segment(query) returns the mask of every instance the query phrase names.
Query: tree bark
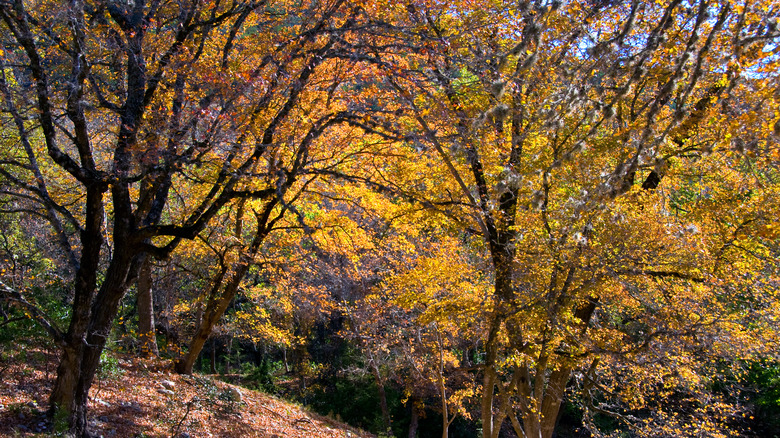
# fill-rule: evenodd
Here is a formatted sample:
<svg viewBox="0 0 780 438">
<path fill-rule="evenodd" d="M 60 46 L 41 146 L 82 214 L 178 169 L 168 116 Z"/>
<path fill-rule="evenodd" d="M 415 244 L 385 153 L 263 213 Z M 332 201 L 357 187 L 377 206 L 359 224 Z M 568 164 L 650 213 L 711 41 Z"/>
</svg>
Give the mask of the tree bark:
<svg viewBox="0 0 780 438">
<path fill-rule="evenodd" d="M 91 305 L 95 295 L 100 254 L 102 243 L 103 210 L 102 203 L 103 191 L 95 186 L 87 189 L 87 223 L 82 236 L 82 248 L 80 261 L 74 284 L 74 299 L 71 318 L 68 331 L 65 337 L 63 350 L 57 370 L 57 376 L 50 398 L 50 415 L 60 411 L 67 413 L 67 419 L 72 431 L 80 435 L 86 430 L 86 401 L 82 391 L 76 390 L 83 386 L 82 363 L 84 359 L 84 351 L 87 346 L 85 340 L 91 317 Z"/>
<path fill-rule="evenodd" d="M 447 390 L 445 376 L 444 374 L 445 370 L 444 355 L 443 357 L 444 347 L 441 336 L 441 332 L 437 329 L 436 333 L 437 337 L 436 339 L 439 351 L 438 372 L 438 376 L 439 396 L 441 397 L 442 415 L 442 438 L 448 438 L 449 425 L 454 421 L 455 415 L 450 418 L 447 399 Z"/>
</svg>

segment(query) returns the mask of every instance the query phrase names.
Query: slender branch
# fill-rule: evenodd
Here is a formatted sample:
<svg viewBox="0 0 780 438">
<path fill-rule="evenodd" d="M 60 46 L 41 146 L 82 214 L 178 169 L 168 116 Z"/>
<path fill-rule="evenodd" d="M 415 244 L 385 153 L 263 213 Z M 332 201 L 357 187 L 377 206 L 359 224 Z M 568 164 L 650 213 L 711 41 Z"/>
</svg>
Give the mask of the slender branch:
<svg viewBox="0 0 780 438">
<path fill-rule="evenodd" d="M 62 331 L 56 327 L 49 316 L 45 312 L 35 305 L 26 300 L 19 292 L 4 283 L 0 279 L 0 298 L 10 303 L 19 307 L 32 319 L 42 326 L 52 337 L 57 344 L 64 345 L 64 336 Z"/>
</svg>

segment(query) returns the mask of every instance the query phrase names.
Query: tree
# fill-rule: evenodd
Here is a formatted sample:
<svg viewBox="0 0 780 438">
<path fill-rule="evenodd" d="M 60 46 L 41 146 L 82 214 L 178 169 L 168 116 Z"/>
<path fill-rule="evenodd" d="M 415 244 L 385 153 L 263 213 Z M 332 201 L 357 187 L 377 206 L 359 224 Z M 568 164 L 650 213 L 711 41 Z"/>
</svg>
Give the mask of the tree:
<svg viewBox="0 0 780 438">
<path fill-rule="evenodd" d="M 470 417 L 467 407 L 474 389 L 468 350 L 474 351 L 472 342 L 480 331 L 471 325 L 479 320 L 480 300 L 486 290 L 484 283 L 474 283 L 480 268 L 471 264 L 470 250 L 443 225 L 440 217 L 399 197 L 376 192 L 377 187 L 348 184 L 323 184 L 305 209 L 307 220 L 317 230 L 292 253 L 298 260 L 288 274 L 293 280 L 283 289 L 292 289 L 299 302 L 302 296 L 313 296 L 306 289 L 319 289 L 322 298 L 312 300 L 311 305 L 331 321 L 342 321 L 336 334 L 344 338 L 361 353 L 359 364 L 339 365 L 329 362 L 333 375 L 364 374 L 372 377 L 378 393 L 382 424 L 376 426 L 379 431 L 398 431 L 402 418 L 392 418 L 391 394 L 393 388 L 402 390 L 413 414 L 431 408 L 442 413 L 442 436 L 447 436 L 450 425 L 459 416 Z M 354 164 L 355 168 L 371 173 L 367 162 L 381 162 L 372 154 Z M 408 434 L 414 436 L 418 427 L 412 420 Z M 311 255 L 303 247 L 308 245 L 316 248 Z M 396 152 L 392 146 L 385 150 L 392 157 Z"/>
<path fill-rule="evenodd" d="M 481 235 L 483 253 L 491 268 L 493 292 L 485 302 L 484 363 L 482 374 L 481 414 L 484 437 L 497 437 L 502 423 L 508 419 L 519 436 L 552 436 L 571 377 L 580 375 L 587 415 L 611 411 L 591 395 L 600 389 L 599 378 L 620 365 L 646 378 L 650 364 L 662 363 L 660 370 L 683 366 L 696 373 L 693 351 L 719 351 L 715 335 L 762 340 L 761 331 L 745 322 L 755 315 L 728 305 L 735 292 L 759 289 L 732 274 L 736 271 L 760 272 L 765 262 L 724 266 L 723 249 L 736 250 L 725 235 L 737 233 L 765 249 L 769 242 L 739 225 L 743 220 L 722 221 L 729 204 L 709 203 L 706 196 L 689 196 L 692 175 L 700 175 L 708 183 L 694 186 L 700 191 L 712 190 L 719 172 L 738 172 L 741 160 L 730 151 L 745 121 L 729 119 L 739 113 L 765 133 L 771 131 L 772 116 L 757 104 L 767 97 L 749 95 L 776 80 L 774 52 L 779 38 L 776 12 L 763 3 L 749 7 L 723 2 L 648 4 L 637 2 L 521 2 L 517 5 L 480 2 L 453 11 L 448 5 L 408 4 L 406 20 L 416 55 L 387 59 L 385 84 L 406 102 L 406 123 L 412 138 L 408 152 L 418 162 L 437 158 L 439 163 L 422 183 L 407 185 L 403 190 L 446 215 L 466 233 Z M 758 199 L 775 191 L 756 192 L 740 199 L 750 205 L 747 222 L 771 227 L 773 208 Z M 624 398 L 621 410 L 610 412 L 636 426 L 640 423 L 628 415 L 644 404 Z M 754 137 L 756 149 L 775 154 L 774 140 L 765 134 Z M 776 305 L 767 303 L 761 310 L 772 312 Z"/>
<path fill-rule="evenodd" d="M 4 155 L 0 171 L 15 209 L 47 219 L 73 270 L 73 302 L 67 331 L 51 325 L 51 333 L 64 349 L 51 398 L 51 411 L 64 411 L 72 432 L 85 436 L 87 395 L 120 301 L 148 256 L 164 258 L 184 239 L 192 239 L 229 203 L 241 198 L 283 204 L 285 191 L 307 159 L 308 143 L 344 115 L 324 114 L 303 133 L 289 164 L 284 158 L 286 140 L 276 135 L 281 121 L 289 117 L 316 65 L 331 55 L 336 38 L 322 39 L 323 34 L 350 26 L 350 9 L 343 2 L 311 6 L 302 21 L 278 29 L 273 18 L 288 5 L 259 2 L 166 3 L 40 2 L 30 5 L 17 1 L 0 5 L 4 31 L 2 86 L 5 127 L 17 140 Z M 269 48 L 264 54 L 252 48 Z"/>
<path fill-rule="evenodd" d="M 317 242 L 300 199 L 316 200 L 325 210 L 333 191 L 323 179 L 359 184 L 430 212 L 441 221 L 419 224 L 422 230 L 438 229 L 487 273 L 471 283 L 491 282 L 491 292 L 467 312 L 457 308 L 417 321 L 440 351 L 437 379 L 446 411 L 446 318 L 476 315 L 473 327 L 482 327 L 481 416 L 484 437 L 496 437 L 507 419 L 518 435 L 551 436 L 567 389 L 577 389 L 587 419 L 606 412 L 641 426 L 635 414 L 647 403 L 643 393 L 613 392 L 608 384 L 631 378 L 663 393 L 671 381 L 681 395 L 698 393 L 705 352 L 730 358 L 764 353 L 763 348 L 735 348 L 747 339 L 769 349 L 775 340 L 766 331 L 776 330 L 777 214 L 777 122 L 778 17 L 768 0 L 745 6 L 724 1 L 654 4 L 629 1 L 408 3 L 404 5 L 266 1 L 111 3 L 76 0 L 67 3 L 10 1 L 0 4 L 3 31 L 0 82 L 5 147 L 0 154 L 3 213 L 47 221 L 71 281 L 69 328 L 52 323 L 21 291 L 3 284 L 3 297 L 30 311 L 63 348 L 50 410 L 65 412 L 72 432 L 85 436 L 87 395 L 121 299 L 151 258 L 166 259 L 186 240 L 224 231 L 214 249 L 226 259 L 217 267 L 199 329 L 181 368 L 186 372 L 277 227 L 298 227 Z M 448 303 L 451 284 L 443 281 L 435 302 Z M 422 278 L 423 268 L 408 278 Z"/>
<path fill-rule="evenodd" d="M 366 120 L 366 114 L 387 112 L 363 100 L 370 90 L 360 90 L 362 78 L 348 73 L 362 70 L 363 75 L 371 74 L 371 55 L 360 46 L 362 29 L 368 26 L 360 6 L 348 6 L 337 3 L 320 9 L 315 8 L 305 13 L 295 10 L 274 15 L 276 28 L 291 29 L 275 36 L 276 45 L 268 45 L 268 53 L 254 54 L 263 59 L 280 58 L 266 66 L 265 77 L 292 77 L 293 91 L 288 93 L 280 86 L 269 100 L 280 102 L 267 108 L 257 108 L 252 116 L 258 119 L 252 128 L 262 133 L 263 142 L 268 148 L 267 173 L 252 180 L 255 190 L 274 194 L 260 201 L 239 201 L 232 206 L 232 236 L 226 244 L 234 246 L 231 250 L 232 256 L 220 261 L 220 268 L 212 282 L 205 306 L 203 317 L 186 355 L 177 362 L 177 371 L 189 373 L 211 331 L 237 293 L 245 276 L 265 249 L 266 238 L 277 229 L 289 230 L 291 226 L 284 216 L 291 215 L 306 232 L 313 230 L 296 206 L 312 196 L 316 181 L 328 175 L 330 169 L 350 160 L 353 155 L 372 153 L 373 137 L 381 138 L 382 132 L 377 129 L 387 122 Z M 283 51 L 278 47 L 291 40 L 295 42 Z"/>
<path fill-rule="evenodd" d="M 433 387 L 442 415 L 442 438 L 448 438 L 450 426 L 459 414 L 470 419 L 471 413 L 468 405 L 475 393 L 476 382 L 471 354 L 484 328 L 479 314 L 482 310 L 481 302 L 489 289 L 488 280 L 481 275 L 481 266 L 474 263 L 473 255 L 464 241 L 443 234 L 439 235 L 429 232 L 424 236 L 418 236 L 415 257 L 411 257 L 408 268 L 387 276 L 380 293 L 390 298 L 386 305 L 392 312 L 406 316 L 388 318 L 386 323 L 394 328 L 388 331 L 398 337 L 394 347 L 398 351 L 400 374 L 408 375 L 407 390 L 422 399 L 425 387 Z"/>
</svg>

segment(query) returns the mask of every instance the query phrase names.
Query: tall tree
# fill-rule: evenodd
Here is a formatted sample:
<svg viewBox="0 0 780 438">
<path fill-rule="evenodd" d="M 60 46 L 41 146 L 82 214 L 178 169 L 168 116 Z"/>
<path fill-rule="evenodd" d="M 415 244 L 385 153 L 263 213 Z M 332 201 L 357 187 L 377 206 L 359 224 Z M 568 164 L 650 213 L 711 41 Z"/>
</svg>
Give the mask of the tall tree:
<svg viewBox="0 0 780 438">
<path fill-rule="evenodd" d="M 285 190 L 308 159 L 306 148 L 312 139 L 345 116 L 325 113 L 301 131 L 279 133 L 282 120 L 306 119 L 305 111 L 293 111 L 319 62 L 332 56 L 340 29 L 352 26 L 355 10 L 340 1 L 326 4 L 292 5 L 264 1 L 210 2 L 147 2 L 140 0 L 127 3 L 79 1 L 7 2 L 0 5 L 3 33 L 2 73 L 3 117 L 6 132 L 13 132 L 17 142 L 3 155 L 0 172 L 16 208 L 47 219 L 73 271 L 71 320 L 67 329 L 49 326 L 63 350 L 51 399 L 51 412 L 64 411 L 73 434 L 87 435 L 86 407 L 90 387 L 122 296 L 135 280 L 146 256 L 167 257 L 182 239 L 192 239 L 229 203 L 241 198 L 283 204 Z M 292 17 L 287 8 L 301 8 L 306 12 L 280 25 L 274 17 Z M 293 136 L 296 146 L 287 147 L 287 134 Z"/>
<path fill-rule="evenodd" d="M 485 302 L 484 363 L 482 370 L 481 418 L 484 438 L 497 437 L 504 421 L 510 421 L 518 436 L 551 437 L 570 378 L 582 373 L 585 406 L 592 414 L 610 411 L 589 395 L 599 389 L 598 377 L 621 363 L 632 370 L 639 363 L 683 364 L 693 371 L 692 352 L 718 346 L 704 341 L 716 333 L 763 338 L 735 321 L 756 316 L 728 306 L 735 293 L 754 289 L 723 267 L 724 232 L 750 234 L 742 227 L 703 220 L 698 212 L 706 196 L 685 196 L 688 190 L 714 190 L 716 174 L 739 172 L 740 158 L 732 154 L 732 141 L 748 117 L 765 133 L 733 142 L 772 154 L 776 148 L 775 137 L 767 137 L 776 116 L 758 102 L 770 102 L 767 92 L 749 95 L 777 81 L 775 52 L 778 46 L 777 11 L 764 2 L 748 6 L 724 2 L 537 2 L 501 3 L 480 0 L 464 7 L 412 2 L 406 8 L 407 39 L 416 49 L 414 56 L 387 58 L 386 88 L 394 88 L 406 105 L 406 126 L 412 127 L 408 154 L 417 153 L 415 161 L 440 160 L 425 176 L 401 189 L 450 218 L 468 234 L 480 234 L 494 289 Z M 768 226 L 774 208 L 760 200 L 774 191 L 761 190 L 742 200 L 751 205 L 747 221 Z M 707 218 L 719 218 L 730 205 L 707 203 Z M 395 172 L 414 171 L 415 164 L 400 162 Z M 692 174 L 704 181 L 692 189 Z M 763 261 L 749 268 L 761 273 Z"/>
</svg>

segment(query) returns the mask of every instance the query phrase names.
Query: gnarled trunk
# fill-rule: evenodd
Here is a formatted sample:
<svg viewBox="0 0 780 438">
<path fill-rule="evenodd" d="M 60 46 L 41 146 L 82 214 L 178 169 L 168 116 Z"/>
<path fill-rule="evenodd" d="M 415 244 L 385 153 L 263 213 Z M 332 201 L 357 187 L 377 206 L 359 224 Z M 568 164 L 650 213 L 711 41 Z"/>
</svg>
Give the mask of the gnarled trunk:
<svg viewBox="0 0 780 438">
<path fill-rule="evenodd" d="M 94 295 L 94 287 L 96 283 L 95 270 L 90 271 L 89 266 L 96 266 L 97 260 L 85 256 L 99 254 L 99 245 L 95 248 L 86 244 L 81 268 L 77 274 L 77 286 L 72 316 L 69 330 L 64 342 L 63 352 L 57 372 L 57 378 L 50 397 L 50 413 L 56 416 L 63 415 L 69 426 L 69 432 L 77 437 L 88 436 L 87 425 L 87 406 L 89 391 L 100 363 L 100 357 L 108 339 L 120 302 L 128 287 L 128 278 L 132 277 L 131 272 L 139 267 L 133 263 L 133 246 L 118 247 L 106 273 L 106 277 L 98 293 Z"/>
</svg>

